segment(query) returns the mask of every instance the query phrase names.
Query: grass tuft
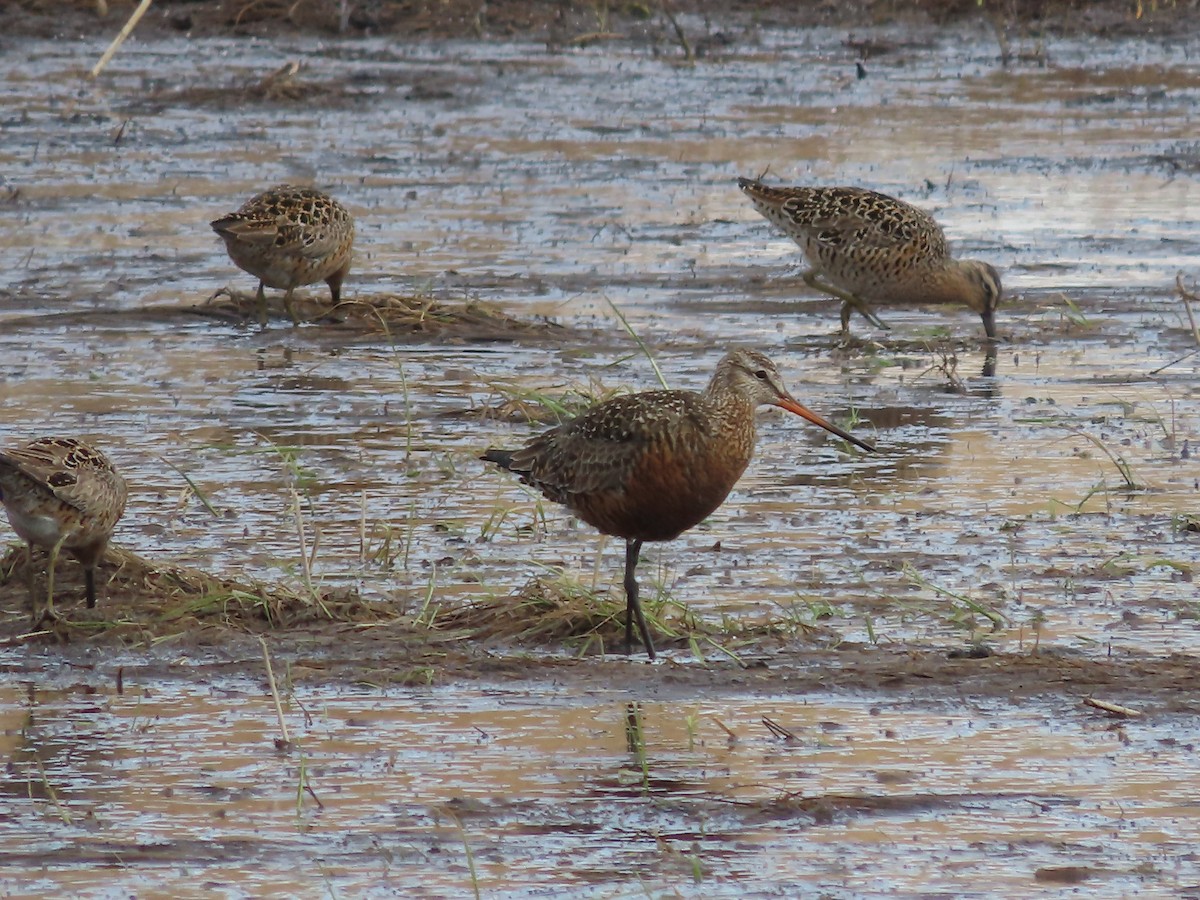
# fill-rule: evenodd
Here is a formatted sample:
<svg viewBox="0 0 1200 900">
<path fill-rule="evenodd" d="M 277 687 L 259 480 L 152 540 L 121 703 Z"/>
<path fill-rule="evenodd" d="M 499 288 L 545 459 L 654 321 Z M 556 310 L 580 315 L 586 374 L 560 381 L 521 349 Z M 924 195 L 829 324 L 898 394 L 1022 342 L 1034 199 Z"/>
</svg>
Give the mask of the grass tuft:
<svg viewBox="0 0 1200 900">
<path fill-rule="evenodd" d="M 523 337 L 561 337 L 569 330 L 545 318 L 525 320 L 510 316 L 494 304 L 470 299 L 459 302 L 438 300 L 429 295 L 378 294 L 345 299 L 334 306 L 319 290 L 293 297 L 293 308 L 304 323 L 332 327 L 345 331 L 385 334 L 389 336 L 408 335 L 424 336 L 451 333 L 463 339 L 490 340 Z M 255 294 L 222 288 L 194 311 L 209 317 L 250 323 L 257 321 L 257 300 Z M 283 317 L 282 293 L 268 291 L 268 312 Z"/>
<path fill-rule="evenodd" d="M 474 639 L 488 641 L 513 641 L 524 644 L 549 645 L 566 643 L 575 647 L 580 655 L 618 651 L 623 648 L 626 608 L 623 590 L 595 591 L 564 572 L 554 570 L 550 575 L 536 577 L 510 596 L 486 600 L 456 609 L 442 611 L 436 628 L 463 631 Z M 718 622 L 704 618 L 663 591 L 648 592 L 640 598 L 650 631 L 658 647 L 690 647 L 696 659 L 702 662 L 714 654 L 746 667 L 744 652 L 786 639 L 825 637 L 821 629 L 799 625 L 791 613 L 744 620 L 723 616 Z"/>
<path fill-rule="evenodd" d="M 136 639 L 157 643 L 212 624 L 255 633 L 310 624 L 379 622 L 399 617 L 389 605 L 367 603 L 353 590 L 294 590 L 287 587 L 219 578 L 189 567 L 154 563 L 120 547 L 110 547 L 97 569 L 100 598 L 96 609 L 90 610 L 63 597 L 64 592 L 80 593 L 73 583 L 81 580 L 79 566 L 62 566 L 60 572 L 71 585 L 59 592 L 58 615 L 51 628 L 31 635 L 12 631 L 22 619 L 17 616 L 0 617 L 0 643 L 21 642 L 34 639 L 61 640 L 99 636 Z M 38 553 L 31 562 L 22 547 L 13 547 L 0 560 L 0 592 L 25 598 L 28 566 L 42 566 L 45 557 Z M 5 604 L 14 609 L 20 604 Z"/>
</svg>

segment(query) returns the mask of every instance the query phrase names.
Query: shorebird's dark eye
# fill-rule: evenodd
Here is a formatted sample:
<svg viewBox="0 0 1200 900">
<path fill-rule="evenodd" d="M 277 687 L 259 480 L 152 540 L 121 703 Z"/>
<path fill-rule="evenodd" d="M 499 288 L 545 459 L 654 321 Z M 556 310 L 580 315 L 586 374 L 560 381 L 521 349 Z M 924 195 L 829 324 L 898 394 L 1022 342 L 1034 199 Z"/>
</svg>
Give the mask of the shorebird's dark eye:
<svg viewBox="0 0 1200 900">
<path fill-rule="evenodd" d="M 757 379 L 764 381 L 769 381 L 769 376 L 766 370 L 762 369 L 758 369 L 754 374 Z"/>
</svg>

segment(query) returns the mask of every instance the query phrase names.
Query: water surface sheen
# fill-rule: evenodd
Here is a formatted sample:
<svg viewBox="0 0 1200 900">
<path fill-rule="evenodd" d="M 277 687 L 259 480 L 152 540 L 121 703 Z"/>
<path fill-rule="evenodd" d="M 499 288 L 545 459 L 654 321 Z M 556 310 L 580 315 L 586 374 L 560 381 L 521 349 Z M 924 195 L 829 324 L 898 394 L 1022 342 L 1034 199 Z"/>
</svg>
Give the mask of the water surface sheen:
<svg viewBox="0 0 1200 900">
<path fill-rule="evenodd" d="M 299 498 L 318 579 L 403 608 L 506 596 L 547 565 L 573 573 L 619 592 L 620 551 L 476 459 L 483 447 L 525 440 L 532 428 L 485 414 L 516 389 L 653 388 L 654 372 L 612 314 L 613 303 L 654 351 L 671 386 L 701 387 L 727 344 L 749 343 L 771 354 L 802 401 L 879 444 L 869 458 L 776 411 L 761 416 L 758 455 L 725 506 L 696 530 L 643 554 L 642 580 L 709 617 L 787 614 L 827 626 L 847 640 L 939 649 L 985 637 L 994 648 L 1130 658 L 1196 651 L 1195 535 L 1184 527 L 1196 498 L 1197 364 L 1191 336 L 1172 285 L 1200 256 L 1194 122 L 1200 91 L 1195 40 L 1044 39 L 1045 58 L 1000 66 L 991 33 L 967 27 L 934 34 L 862 30 L 895 46 L 858 77 L 843 31 L 749 32 L 688 68 L 666 51 L 620 42 L 553 52 L 538 44 L 312 39 L 131 40 L 97 82 L 85 76 L 107 41 L 28 41 L 0 61 L 0 441 L 56 433 L 88 436 L 110 452 L 132 487 L 117 541 L 138 553 L 231 575 L 297 583 L 300 553 L 293 508 Z M 530 685 L 299 689 L 287 712 L 303 751 L 276 756 L 274 709 L 257 681 L 137 683 L 116 695 L 111 660 L 74 678 L 47 647 L 45 669 L 0 687 L 6 815 L 0 815 L 0 886 L 15 894 L 469 896 L 474 871 L 483 896 L 929 896 L 1057 896 L 1077 889 L 1037 870 L 1082 865 L 1106 895 L 1173 894 L 1196 882 L 1194 809 L 1178 784 L 1195 782 L 1192 715 L 1161 713 L 1124 728 L 1046 701 L 931 703 L 906 695 L 642 696 L 635 667 L 621 691 Z M 511 344 L 347 338 L 276 322 L 266 331 L 173 313 L 226 285 L 252 291 L 206 224 L 267 184 L 312 181 L 336 194 L 359 219 L 349 297 L 392 291 L 485 297 L 520 317 L 551 316 L 583 335 Z M 1007 291 L 996 377 L 983 378 L 979 321 L 968 311 L 886 310 L 887 336 L 854 322 L 866 344 L 836 348 L 837 306 L 800 286 L 798 250 L 752 211 L 734 178 L 763 173 L 792 183 L 863 184 L 932 210 L 961 252 L 1000 267 Z M 299 59 L 305 100 L 256 100 L 240 89 Z M 628 702 L 643 701 L 645 770 L 624 734 Z M 27 670 L 29 649 L 0 647 L 0 664 Z M 797 734 L 792 744 L 769 736 L 763 714 Z M 1005 617 L 996 633 L 961 597 Z M 388 538 L 405 550 L 382 563 L 371 555 Z M 188 491 L 180 470 L 206 495 L 215 517 Z M 296 790 L 306 776 L 324 807 Z"/>
</svg>

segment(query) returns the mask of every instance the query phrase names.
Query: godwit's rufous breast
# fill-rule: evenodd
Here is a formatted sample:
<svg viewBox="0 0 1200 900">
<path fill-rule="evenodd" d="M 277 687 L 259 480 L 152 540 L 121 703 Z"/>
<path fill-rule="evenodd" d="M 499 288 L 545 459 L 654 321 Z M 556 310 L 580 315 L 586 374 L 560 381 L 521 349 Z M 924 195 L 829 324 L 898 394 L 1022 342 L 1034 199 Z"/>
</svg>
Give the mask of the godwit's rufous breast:
<svg viewBox="0 0 1200 900">
<path fill-rule="evenodd" d="M 724 355 L 704 392 L 674 390 L 645 392 L 618 397 L 599 404 L 570 421 L 542 433 L 519 450 L 489 450 L 481 458 L 513 472 L 552 501 L 560 503 L 601 532 L 622 538 L 627 542 L 624 587 L 627 595 L 626 653 L 632 649 L 632 625 L 636 619 L 643 645 L 652 660 L 656 653 L 639 601 L 635 571 L 643 541 L 669 541 L 702 521 L 720 506 L 748 465 L 756 440 L 755 411 L 760 405 L 774 405 L 800 416 L 866 450 L 875 449 L 802 406 L 786 389 L 774 363 L 759 351 L 736 349 Z"/>
<path fill-rule="evenodd" d="M 53 572 L 58 552 L 64 548 L 83 565 L 85 572 L 87 606 L 92 609 L 96 602 L 94 571 L 125 508 L 127 491 L 125 482 L 104 454 L 83 442 L 70 438 L 41 438 L 21 447 L 0 451 L 0 500 L 15 531 L 30 547 L 29 573 L 31 602 L 35 602 L 32 548 L 36 545 L 50 550 L 48 612 L 53 613 Z"/>
<path fill-rule="evenodd" d="M 963 304 L 981 316 L 987 338 L 995 338 L 995 312 L 1001 296 L 1000 274 L 989 264 L 974 260 L 956 260 L 951 256 L 943 230 L 929 214 L 907 203 L 887 195 L 855 187 L 771 187 L 753 179 L 739 178 L 737 183 L 761 214 L 799 244 L 811 268 L 802 276 L 809 286 L 842 299 L 841 320 L 843 334 L 848 332 L 852 308 L 877 326 L 885 327 L 874 314 L 871 305 L 938 303 Z"/>
<path fill-rule="evenodd" d="M 323 281 L 328 284 L 334 304 L 339 303 L 342 283 L 350 268 L 354 231 L 353 218 L 343 206 L 328 195 L 311 188 L 280 184 L 253 197 L 235 212 L 211 222 L 211 227 L 224 240 L 229 256 L 236 265 L 260 280 L 257 295 L 261 324 L 266 324 L 266 304 L 264 286 L 285 290 L 284 305 L 294 324 L 298 321 L 291 304 L 294 288 Z"/>
</svg>

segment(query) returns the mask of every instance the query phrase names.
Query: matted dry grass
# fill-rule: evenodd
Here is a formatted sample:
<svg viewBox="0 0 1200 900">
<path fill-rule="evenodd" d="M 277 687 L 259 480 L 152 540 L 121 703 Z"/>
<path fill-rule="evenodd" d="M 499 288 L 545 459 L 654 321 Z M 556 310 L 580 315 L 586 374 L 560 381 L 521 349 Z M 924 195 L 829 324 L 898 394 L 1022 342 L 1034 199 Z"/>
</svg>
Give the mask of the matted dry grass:
<svg viewBox="0 0 1200 900">
<path fill-rule="evenodd" d="M 479 300 L 445 301 L 426 295 L 380 294 L 344 299 L 335 305 L 318 293 L 293 296 L 293 308 L 301 322 L 394 337 L 447 335 L 466 340 L 510 340 L 518 338 L 563 337 L 570 329 L 544 318 L 522 319 L 510 315 L 494 304 Z M 222 319 L 251 323 L 258 322 L 259 310 L 256 294 L 223 288 L 192 311 Z M 266 294 L 268 317 L 288 323 L 282 292 L 271 291 Z"/>
<path fill-rule="evenodd" d="M 48 639 L 65 641 L 101 637 L 127 642 L 153 642 L 215 626 L 256 633 L 320 623 L 359 623 L 402 619 L 385 605 L 365 603 L 355 592 L 342 590 L 308 594 L 290 587 L 216 577 L 187 566 L 152 562 L 129 551 L 111 546 L 97 570 L 97 608 L 88 610 L 82 602 L 82 568 L 64 553 L 55 570 L 55 617 L 44 616 L 47 554 L 39 550 L 33 556 L 39 616 L 31 620 L 28 587 L 30 556 L 25 546 L 14 546 L 0 560 L 0 642 L 10 644 Z"/>
<path fill-rule="evenodd" d="M 459 630 L 484 643 L 514 643 L 546 649 L 570 648 L 581 655 L 620 652 L 624 649 L 626 599 L 620 587 L 608 592 L 595 592 L 565 574 L 533 578 L 512 595 L 442 612 L 434 624 L 436 628 Z M 698 660 L 721 655 L 737 661 L 739 652 L 761 650 L 781 637 L 793 642 L 802 637 L 805 643 L 829 645 L 838 642 L 836 633 L 783 615 L 713 621 L 698 615 L 685 605 L 668 597 L 654 597 L 647 590 L 641 601 L 656 648 L 687 647 Z M 633 653 L 641 653 L 640 642 L 635 636 Z"/>
</svg>

